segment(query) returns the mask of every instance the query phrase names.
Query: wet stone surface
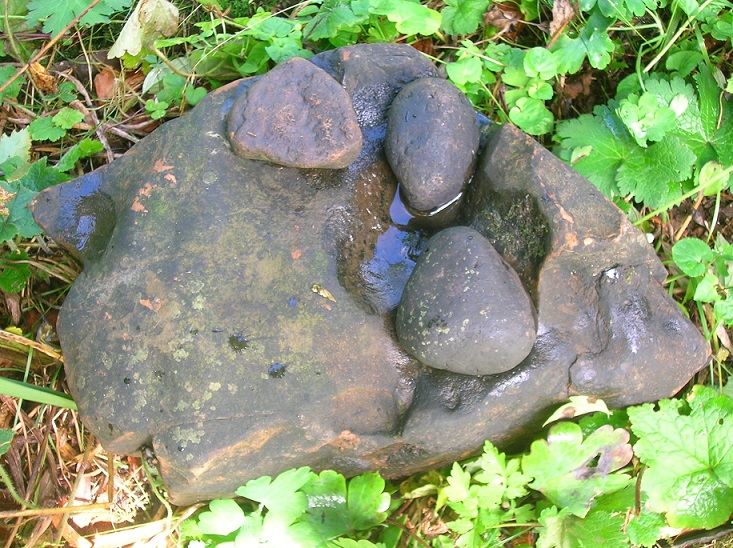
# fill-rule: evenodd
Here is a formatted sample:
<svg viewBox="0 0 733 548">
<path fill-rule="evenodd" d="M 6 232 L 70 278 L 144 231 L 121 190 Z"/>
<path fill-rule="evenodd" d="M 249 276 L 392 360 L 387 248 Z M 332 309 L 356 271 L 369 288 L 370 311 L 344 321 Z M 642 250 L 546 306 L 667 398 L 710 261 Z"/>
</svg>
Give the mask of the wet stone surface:
<svg viewBox="0 0 733 548">
<path fill-rule="evenodd" d="M 706 343 L 662 287 L 666 272 L 642 234 L 586 180 L 511 125 L 491 128 L 470 183 L 455 206 L 434 216 L 416 217 L 400 201 L 400 182 L 384 156 L 384 141 L 391 102 L 404 86 L 420 78 L 435 78 L 438 72 L 420 53 L 407 46 L 379 44 L 348 47 L 317 55 L 308 61 L 326 72 L 348 96 L 333 114 L 353 109 L 362 137 L 361 153 L 344 168 L 338 163 L 307 169 L 242 158 L 236 151 L 237 106 L 261 78 L 239 81 L 212 92 L 189 113 L 160 127 L 123 157 L 86 176 L 43 191 L 32 206 L 38 223 L 85 266 L 66 298 L 58 324 L 68 383 L 85 425 L 111 453 L 136 453 L 147 446 L 155 453 L 172 501 L 178 505 L 228 495 L 249 479 L 304 465 L 336 469 L 348 475 L 379 469 L 386 477 L 399 477 L 464 458 L 480 450 L 486 438 L 502 446 L 532 433 L 551 407 L 578 393 L 601 397 L 614 407 L 671 396 L 707 361 Z M 491 318 L 523 313 L 521 345 L 509 352 L 499 369 L 469 353 L 452 357 L 448 369 L 422 355 L 420 333 L 401 346 L 396 333 L 410 322 L 413 303 L 428 302 L 456 318 L 467 312 L 468 302 L 444 300 L 449 280 L 465 278 L 459 244 L 474 257 L 495 257 L 489 243 L 518 274 L 501 280 L 502 263 L 477 277 L 476 296 L 495 304 L 491 286 L 509 283 L 516 295 L 508 305 L 516 312 L 496 311 Z M 440 239 L 439 259 L 427 269 L 435 284 L 421 281 L 421 255 Z M 496 333 L 490 322 L 472 333 L 477 349 Z M 287 146 L 312 147 L 312 134 L 303 133 Z M 478 251 L 454 234 L 480 234 Z"/>
<path fill-rule="evenodd" d="M 479 129 L 475 113 L 465 95 L 450 82 L 437 78 L 424 78 L 412 82 L 404 87 L 395 98 L 390 108 L 385 143 L 386 156 L 400 183 L 407 205 L 418 212 L 431 212 L 445 206 L 457 198 L 473 173 L 479 142 Z"/>
<path fill-rule="evenodd" d="M 436 368 L 469 375 L 491 375 L 509 371 L 525 359 L 533 347 L 536 338 L 534 307 L 516 272 L 509 266 L 480 233 L 473 229 L 461 226 L 446 229 L 431 238 L 424 253 L 420 257 L 404 291 L 396 318 L 396 332 L 403 348 L 425 364 Z"/>
</svg>

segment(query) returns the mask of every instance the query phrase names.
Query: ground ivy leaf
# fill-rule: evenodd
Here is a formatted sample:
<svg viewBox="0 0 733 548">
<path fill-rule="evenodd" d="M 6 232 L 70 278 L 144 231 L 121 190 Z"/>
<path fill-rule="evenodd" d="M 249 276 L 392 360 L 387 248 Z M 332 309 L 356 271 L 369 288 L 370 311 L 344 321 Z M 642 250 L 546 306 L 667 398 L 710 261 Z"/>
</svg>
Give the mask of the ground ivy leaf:
<svg viewBox="0 0 733 548">
<path fill-rule="evenodd" d="M 101 142 L 87 138 L 85 138 L 67 151 L 63 156 L 55 167 L 55 172 L 60 173 L 71 170 L 80 159 L 88 157 L 102 151 L 104 148 Z"/>
<path fill-rule="evenodd" d="M 454 62 L 451 62 L 446 65 L 446 72 L 451 81 L 457 85 L 464 85 L 471 82 L 477 82 L 481 81 L 483 70 L 483 64 L 479 58 L 471 55 L 469 55 Z"/>
<path fill-rule="evenodd" d="M 541 525 L 540 534 L 536 544 L 537 548 L 595 548 L 599 546 L 615 548 L 626 548 L 630 545 L 628 538 L 623 532 L 625 518 L 624 514 L 601 511 L 592 511 L 583 519 L 564 511 L 560 511 L 554 506 L 543 511 L 539 519 Z"/>
<path fill-rule="evenodd" d="M 218 499 L 212 500 L 209 504 L 209 510 L 201 513 L 199 517 L 199 529 L 205 534 L 212 534 L 225 536 L 239 529 L 244 524 L 245 518 L 244 512 L 236 502 L 230 499 Z"/>
<path fill-rule="evenodd" d="M 641 202 L 652 208 L 662 207 L 681 195 L 681 187 L 679 183 L 691 178 L 696 156 L 678 137 L 667 137 L 649 146 L 643 154 L 636 154 L 628 157 L 618 169 L 617 178 L 618 187 L 623 195 L 633 195 L 637 202 Z"/>
<path fill-rule="evenodd" d="M 640 438 L 634 447 L 636 456 L 647 466 L 641 485 L 648 498 L 647 507 L 652 511 L 666 514 L 669 526 L 683 528 L 713 528 L 725 523 L 733 512 L 733 452 L 730 444 L 733 437 L 733 399 L 708 387 L 694 386 L 687 403 L 682 400 L 659 400 L 657 410 L 652 403 L 628 408 L 633 431 Z"/>
<path fill-rule="evenodd" d="M 581 428 L 577 424 L 569 422 L 561 422 L 551 427 L 546 440 L 537 440 L 531 444 L 530 453 L 522 457 L 522 468 L 524 473 L 535 479 L 529 486 L 540 491 L 555 505 L 566 508 L 575 515 L 582 517 L 586 515 L 594 498 L 603 493 L 608 493 L 621 489 L 629 483 L 630 479 L 628 475 L 616 472 L 620 468 L 628 464 L 632 457 L 632 449 L 628 443 L 629 435 L 627 431 L 606 426 L 601 427 L 584 440 Z M 597 466 L 591 464 L 597 458 Z"/>
<path fill-rule="evenodd" d="M 699 281 L 693 297 L 697 302 L 714 302 L 720 300 L 721 298 L 717 291 L 719 284 L 718 278 L 713 273 L 709 272 Z"/>
<path fill-rule="evenodd" d="M 682 271 L 686 275 L 693 278 L 699 277 L 703 275 L 707 269 L 708 265 L 713 261 L 714 256 L 713 252 L 706 243 L 696 238 L 684 238 L 675 243 L 672 249 L 672 256 L 673 260 Z"/>
<path fill-rule="evenodd" d="M 515 105 L 509 111 L 509 117 L 511 121 L 528 134 L 533 135 L 542 135 L 551 131 L 554 123 L 554 117 L 541 100 L 529 97 L 523 97 L 515 101 Z"/>
<path fill-rule="evenodd" d="M 451 35 L 461 35 L 472 34 L 483 21 L 483 15 L 486 11 L 489 4 L 489 0 L 445 0 L 446 7 L 442 11 L 442 25 L 445 31 Z"/>
</svg>

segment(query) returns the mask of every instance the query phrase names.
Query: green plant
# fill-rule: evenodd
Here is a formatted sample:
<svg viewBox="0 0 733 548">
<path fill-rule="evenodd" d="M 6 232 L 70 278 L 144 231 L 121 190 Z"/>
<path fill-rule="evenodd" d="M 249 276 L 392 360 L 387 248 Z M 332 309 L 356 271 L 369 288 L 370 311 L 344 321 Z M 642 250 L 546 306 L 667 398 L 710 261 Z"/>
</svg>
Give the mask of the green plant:
<svg viewBox="0 0 733 548">
<path fill-rule="evenodd" d="M 384 491 L 385 481 L 377 474 L 363 474 L 348 481 L 341 475 L 330 470 L 315 474 L 306 467 L 285 471 L 274 479 L 264 477 L 251 481 L 236 491 L 237 495 L 252 501 L 243 507 L 232 499 L 219 499 L 211 502 L 207 511 L 184 523 L 181 533 L 184 540 L 193 540 L 188 546 L 229 546 L 262 545 L 313 548 L 321 546 L 347 546 L 351 544 L 330 542 L 346 534 L 354 535 L 379 525 L 386 519 L 390 503 L 390 495 Z M 361 542 L 357 546 L 375 546 Z"/>
<path fill-rule="evenodd" d="M 615 100 L 595 108 L 593 113 L 559 123 L 555 139 L 559 144 L 555 152 L 583 174 L 610 198 L 629 198 L 649 208 L 668 208 L 682 200 L 685 193 L 697 188 L 712 195 L 730 186 L 729 181 L 721 177 L 712 182 L 710 177 L 700 179 L 704 166 L 714 161 L 727 167 L 733 165 L 733 109 L 728 103 L 719 101 L 724 90 L 716 83 L 715 73 L 702 63 L 693 78 L 695 86 L 679 77 L 659 74 L 644 76 L 640 82 L 633 74 L 620 84 Z"/>
<path fill-rule="evenodd" d="M 523 532 L 535 532 L 538 548 L 599 546 L 654 546 L 658 541 L 685 529 L 715 528 L 733 515 L 733 461 L 728 447 L 733 436 L 733 398 L 712 388 L 696 385 L 685 399 L 668 399 L 609 412 L 601 400 L 576 397 L 559 409 L 548 421 L 579 416 L 577 423 L 562 419 L 552 425 L 546 435 L 538 438 L 525 453 L 510 457 L 486 441 L 481 455 L 442 472 L 434 471 L 404 483 L 401 498 L 391 501 L 378 474 L 366 474 L 347 481 L 337 472 L 326 471 L 317 476 L 306 468 L 287 471 L 273 480 L 268 477 L 251 481 L 236 493 L 260 505 L 241 504 L 231 500 L 213 500 L 208 510 L 183 525 L 182 536 L 194 546 L 279 542 L 294 546 L 357 546 L 355 537 L 366 547 L 366 537 L 388 546 L 396 546 L 402 532 L 399 518 L 386 519 L 388 506 L 394 511 L 404 501 L 438 495 L 434 511 L 441 513 L 451 534 L 435 535 L 431 545 L 479 548 L 499 545 Z M 629 466 L 634 455 L 639 459 L 644 473 Z"/>
<path fill-rule="evenodd" d="M 733 325 L 733 244 L 728 243 L 722 235 L 718 234 L 712 249 L 703 241 L 692 238 L 684 238 L 676 243 L 672 248 L 672 260 L 689 279 L 683 302 L 694 300 L 699 308 L 703 319 L 707 315 L 702 310 L 705 304 L 712 304 L 714 315 L 718 322 L 729 327 Z M 713 325 L 707 332 L 712 333 L 716 332 L 717 325 Z"/>
</svg>

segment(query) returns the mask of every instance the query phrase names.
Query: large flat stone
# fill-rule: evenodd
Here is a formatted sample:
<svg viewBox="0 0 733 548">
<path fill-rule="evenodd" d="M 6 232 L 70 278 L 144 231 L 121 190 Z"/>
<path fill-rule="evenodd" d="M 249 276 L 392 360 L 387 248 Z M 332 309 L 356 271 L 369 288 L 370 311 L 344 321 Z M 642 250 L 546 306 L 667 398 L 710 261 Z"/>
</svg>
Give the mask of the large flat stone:
<svg viewBox="0 0 733 548">
<path fill-rule="evenodd" d="M 207 95 L 193 111 L 162 126 L 120 159 L 84 177 L 46 190 L 35 200 L 34 215 L 45 230 L 85 264 L 67 297 L 58 324 L 69 386 L 85 425 L 111 453 L 137 453 L 144 445 L 156 454 L 173 503 L 181 504 L 228 495 L 249 479 L 303 465 L 336 469 L 348 475 L 375 469 L 392 478 L 451 462 L 480 450 L 485 438 L 504 445 L 532 432 L 548 409 L 575 393 L 599 396 L 616 407 L 673 395 L 708 359 L 706 343 L 661 286 L 666 272 L 642 234 L 586 180 L 513 126 L 495 127 L 462 202 L 458 222 L 478 230 L 517 272 L 537 311 L 537 339 L 530 353 L 517 367 L 497 375 L 474 376 L 434 369 L 411 357 L 395 340 L 394 311 L 427 239 L 445 226 L 410 217 L 400 206 L 396 180 L 382 154 L 389 101 L 408 82 L 437 72 L 411 47 L 382 45 L 337 49 L 313 60 L 345 86 L 365 138 L 360 156 L 344 170 L 300 169 L 240 158 L 229 146 L 226 125 L 233 104 L 246 93 L 253 80 L 239 81 Z"/>
</svg>

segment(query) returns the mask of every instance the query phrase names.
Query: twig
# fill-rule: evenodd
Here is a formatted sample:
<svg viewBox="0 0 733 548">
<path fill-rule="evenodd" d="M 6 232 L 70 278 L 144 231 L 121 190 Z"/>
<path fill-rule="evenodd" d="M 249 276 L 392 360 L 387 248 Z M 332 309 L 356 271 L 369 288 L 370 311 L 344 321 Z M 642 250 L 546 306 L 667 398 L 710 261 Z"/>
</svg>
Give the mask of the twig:
<svg viewBox="0 0 733 548">
<path fill-rule="evenodd" d="M 31 65 L 39 61 L 65 34 L 69 30 L 80 21 L 82 17 L 83 17 L 96 6 L 101 0 L 93 0 L 91 3 L 52 39 L 29 61 L 7 81 L 0 86 L 0 93 L 6 90 L 12 83 L 29 69 Z"/>
</svg>

